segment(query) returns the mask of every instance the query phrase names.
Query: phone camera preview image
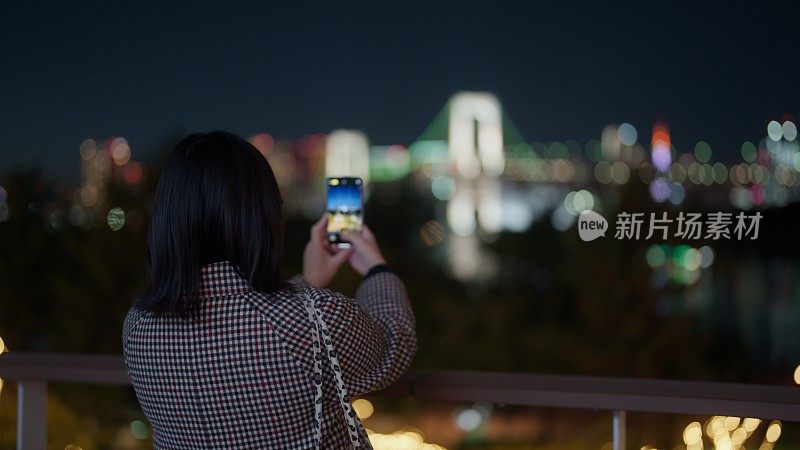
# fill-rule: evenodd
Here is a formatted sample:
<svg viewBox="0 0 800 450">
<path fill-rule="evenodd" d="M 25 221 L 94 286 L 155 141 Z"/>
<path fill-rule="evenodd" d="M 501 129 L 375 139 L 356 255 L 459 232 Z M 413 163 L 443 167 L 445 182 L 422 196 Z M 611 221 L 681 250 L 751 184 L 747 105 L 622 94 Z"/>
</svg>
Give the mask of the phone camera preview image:
<svg viewBox="0 0 800 450">
<path fill-rule="evenodd" d="M 363 221 L 363 183 L 361 179 L 356 177 L 329 177 L 327 181 L 327 213 L 328 217 L 327 228 L 328 240 L 331 244 L 335 244 L 340 248 L 348 248 L 350 244 L 341 240 L 342 235 L 352 231 L 360 232 Z"/>
</svg>

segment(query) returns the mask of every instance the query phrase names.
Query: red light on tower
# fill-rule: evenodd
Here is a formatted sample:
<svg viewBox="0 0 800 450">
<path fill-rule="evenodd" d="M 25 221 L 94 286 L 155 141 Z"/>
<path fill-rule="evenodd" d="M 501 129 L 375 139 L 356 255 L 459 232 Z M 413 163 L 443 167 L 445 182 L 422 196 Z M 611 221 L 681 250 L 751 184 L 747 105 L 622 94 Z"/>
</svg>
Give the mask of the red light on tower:
<svg viewBox="0 0 800 450">
<path fill-rule="evenodd" d="M 651 145 L 652 152 L 651 157 L 654 166 L 661 172 L 666 172 L 672 163 L 671 142 L 668 128 L 665 123 L 657 122 L 654 126 L 652 134 Z"/>
</svg>

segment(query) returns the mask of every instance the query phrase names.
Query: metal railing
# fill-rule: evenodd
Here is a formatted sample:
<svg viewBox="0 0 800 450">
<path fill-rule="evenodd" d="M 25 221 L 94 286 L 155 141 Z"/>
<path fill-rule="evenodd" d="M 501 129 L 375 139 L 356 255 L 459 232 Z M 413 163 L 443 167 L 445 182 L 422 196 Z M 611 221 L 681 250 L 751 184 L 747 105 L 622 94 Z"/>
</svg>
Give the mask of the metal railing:
<svg viewBox="0 0 800 450">
<path fill-rule="evenodd" d="M 544 375 L 518 373 L 428 370 L 410 370 L 391 386 L 373 395 L 441 401 L 476 402 L 510 405 L 555 407 L 613 411 L 613 444 L 615 450 L 625 449 L 625 412 L 629 411 L 703 415 L 729 415 L 800 422 L 800 387 L 783 386 L 603 377 Z M 17 449 L 46 449 L 47 382 L 131 385 L 121 357 L 117 355 L 38 353 L 11 353 L 0 356 L 0 378 L 17 381 L 18 388 Z"/>
</svg>

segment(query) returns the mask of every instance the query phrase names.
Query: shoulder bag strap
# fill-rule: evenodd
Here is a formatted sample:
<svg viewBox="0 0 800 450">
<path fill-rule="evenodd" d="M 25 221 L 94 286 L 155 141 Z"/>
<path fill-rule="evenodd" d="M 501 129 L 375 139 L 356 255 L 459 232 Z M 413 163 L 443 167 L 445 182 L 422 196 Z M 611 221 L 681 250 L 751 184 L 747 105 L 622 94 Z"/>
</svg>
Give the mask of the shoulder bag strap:
<svg viewBox="0 0 800 450">
<path fill-rule="evenodd" d="M 342 378 L 341 367 L 335 353 L 328 328 L 314 301 L 305 289 L 301 289 L 301 294 L 308 318 L 312 325 L 312 345 L 314 360 L 314 375 L 313 379 L 316 391 L 315 396 L 315 420 L 316 424 L 315 439 L 317 447 L 321 444 L 322 412 L 323 398 L 322 381 L 322 359 L 327 359 L 336 383 L 339 400 L 348 429 L 349 437 L 354 448 L 361 447 L 358 432 L 358 428 L 355 418 L 355 413 L 349 401 L 349 396 Z M 324 358 L 322 354 L 323 345 L 328 357 Z"/>
</svg>

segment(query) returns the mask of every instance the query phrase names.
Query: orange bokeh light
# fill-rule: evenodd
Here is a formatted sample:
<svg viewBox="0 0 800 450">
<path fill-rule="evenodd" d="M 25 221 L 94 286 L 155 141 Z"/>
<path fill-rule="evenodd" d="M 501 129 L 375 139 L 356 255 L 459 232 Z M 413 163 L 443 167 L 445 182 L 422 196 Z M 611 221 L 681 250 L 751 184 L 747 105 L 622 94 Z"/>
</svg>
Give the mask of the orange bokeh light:
<svg viewBox="0 0 800 450">
<path fill-rule="evenodd" d="M 125 166 L 123 170 L 123 177 L 126 183 L 131 184 L 135 184 L 139 183 L 142 179 L 143 174 L 143 170 L 140 163 L 134 161 Z"/>
<path fill-rule="evenodd" d="M 671 145 L 671 141 L 668 128 L 665 124 L 661 123 L 656 123 L 654 126 L 652 136 L 652 144 L 654 145 L 657 143 L 662 143 L 668 146 Z"/>
</svg>

